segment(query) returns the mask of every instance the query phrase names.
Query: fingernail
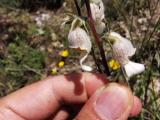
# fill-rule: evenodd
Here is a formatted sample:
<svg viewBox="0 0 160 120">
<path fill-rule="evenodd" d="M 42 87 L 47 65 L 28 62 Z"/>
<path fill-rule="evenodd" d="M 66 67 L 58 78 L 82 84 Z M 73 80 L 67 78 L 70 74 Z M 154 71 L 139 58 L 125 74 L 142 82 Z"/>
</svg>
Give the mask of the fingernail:
<svg viewBox="0 0 160 120">
<path fill-rule="evenodd" d="M 127 108 L 129 99 L 127 91 L 122 87 L 119 85 L 110 85 L 112 86 L 108 86 L 106 89 L 105 88 L 101 94 L 100 92 L 100 95 L 96 101 L 95 106 L 95 110 L 99 117 L 104 120 L 105 119 L 110 120 L 114 120 L 120 118 L 123 113 L 124 113 Z"/>
</svg>

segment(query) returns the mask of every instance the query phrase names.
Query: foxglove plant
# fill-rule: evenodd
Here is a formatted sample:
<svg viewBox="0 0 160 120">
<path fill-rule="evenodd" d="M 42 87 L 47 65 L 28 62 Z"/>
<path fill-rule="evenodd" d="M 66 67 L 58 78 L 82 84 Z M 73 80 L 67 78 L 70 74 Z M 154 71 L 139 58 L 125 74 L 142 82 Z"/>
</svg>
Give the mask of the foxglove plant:
<svg viewBox="0 0 160 120">
<path fill-rule="evenodd" d="M 113 51 L 113 55 L 118 62 L 119 62 L 122 69 L 127 77 L 128 78 L 132 77 L 132 76 L 140 73 L 144 71 L 145 68 L 143 64 L 137 63 L 134 62 L 130 60 L 130 56 L 131 57 L 135 54 L 136 50 L 136 48 L 134 48 L 131 42 L 127 39 L 123 37 L 119 34 L 115 32 L 110 32 L 108 36 L 108 39 L 113 43 L 112 48 Z M 103 23 L 104 17 L 105 19 L 104 10 L 104 6 L 102 1 L 100 0 L 89 0 L 83 0 L 84 4 L 85 3 L 87 11 L 88 19 L 87 19 L 94 37 L 100 52 L 101 58 L 102 58 L 101 61 L 103 65 L 105 73 L 109 76 L 110 74 L 109 68 L 107 62 L 105 55 L 104 48 L 103 50 L 103 45 L 98 33 L 102 33 L 105 27 L 105 24 Z M 88 71 L 92 71 L 92 67 L 82 64 L 87 57 L 91 51 L 92 46 L 90 38 L 88 34 L 88 29 L 87 31 L 85 24 L 84 26 L 85 21 L 80 18 L 84 18 L 83 17 L 79 8 L 76 0 L 74 0 L 76 5 L 79 16 L 78 21 L 77 20 L 73 20 L 70 31 L 68 35 L 68 39 L 70 46 L 70 48 L 78 48 L 81 50 L 86 51 L 86 54 L 80 60 L 80 64 L 83 70 Z M 83 29 L 84 27 L 85 29 L 85 30 Z"/>
</svg>

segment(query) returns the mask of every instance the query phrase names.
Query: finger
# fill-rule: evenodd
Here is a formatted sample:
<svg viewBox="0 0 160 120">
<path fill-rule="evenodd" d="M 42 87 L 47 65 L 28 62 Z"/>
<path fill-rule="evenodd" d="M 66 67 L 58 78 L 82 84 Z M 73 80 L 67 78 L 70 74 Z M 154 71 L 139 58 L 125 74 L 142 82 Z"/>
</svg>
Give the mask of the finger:
<svg viewBox="0 0 160 120">
<path fill-rule="evenodd" d="M 137 116 L 140 112 L 142 108 L 142 105 L 140 99 L 135 96 L 134 97 L 134 104 L 130 114 L 130 117 Z"/>
<path fill-rule="evenodd" d="M 62 108 L 62 110 L 61 108 L 55 116 L 54 116 L 52 120 L 66 120 L 69 116 L 69 112 L 68 114 L 67 110 Z"/>
<path fill-rule="evenodd" d="M 0 107 L 3 112 L 7 111 L 8 110 L 15 113 L 15 115 L 21 116 L 22 118 L 27 119 L 42 119 L 46 118 L 57 111 L 59 107 L 60 108 L 61 104 L 70 103 L 78 103 L 85 102 L 92 93 L 99 87 L 105 84 L 106 80 L 106 77 L 99 74 L 84 73 L 82 74 L 78 73 L 74 73 L 69 75 L 52 77 L 48 78 L 45 80 L 36 83 L 26 87 L 0 100 Z M 10 116 L 11 118 L 14 116 Z"/>
<path fill-rule="evenodd" d="M 124 86 L 115 83 L 111 83 L 106 86 L 106 87 L 99 90 L 90 98 L 82 109 L 80 113 L 77 115 L 76 120 L 127 120 L 128 116 L 129 117 L 133 104 L 133 100 L 134 98 L 131 91 L 128 87 Z"/>
</svg>

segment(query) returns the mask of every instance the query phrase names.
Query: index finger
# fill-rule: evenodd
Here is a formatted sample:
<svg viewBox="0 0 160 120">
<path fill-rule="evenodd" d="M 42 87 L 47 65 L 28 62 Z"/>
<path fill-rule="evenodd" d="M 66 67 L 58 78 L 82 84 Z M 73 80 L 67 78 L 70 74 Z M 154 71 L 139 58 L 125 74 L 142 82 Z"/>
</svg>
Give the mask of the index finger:
<svg viewBox="0 0 160 120">
<path fill-rule="evenodd" d="M 103 85 L 107 82 L 106 78 L 104 75 L 88 73 L 75 73 L 70 75 L 50 77 L 45 80 L 35 83 L 24 88 L 5 97 L 0 100 L 0 113 L 5 113 L 6 116 L 12 118 L 20 116 L 23 119 L 44 119 L 56 112 L 61 105 L 61 104 L 66 103 L 80 103 L 85 102 L 92 93 L 98 88 Z"/>
</svg>

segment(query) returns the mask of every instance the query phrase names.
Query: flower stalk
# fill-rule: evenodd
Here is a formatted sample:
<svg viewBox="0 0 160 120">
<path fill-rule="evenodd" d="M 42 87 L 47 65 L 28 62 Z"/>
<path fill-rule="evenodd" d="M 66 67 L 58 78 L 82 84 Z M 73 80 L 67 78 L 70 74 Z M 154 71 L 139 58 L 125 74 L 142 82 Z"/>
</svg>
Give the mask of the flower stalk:
<svg viewBox="0 0 160 120">
<path fill-rule="evenodd" d="M 90 26 L 94 37 L 98 46 L 102 60 L 103 65 L 105 69 L 105 74 L 106 72 L 107 76 L 110 76 L 110 72 L 109 69 L 105 55 L 104 48 L 103 50 L 103 45 L 100 39 L 98 34 L 97 33 L 95 28 L 93 19 L 90 6 L 89 0 L 84 0 L 85 2 L 85 3 L 87 10 L 88 17 L 89 23 Z"/>
<path fill-rule="evenodd" d="M 82 17 L 81 11 L 79 6 L 77 0 L 74 0 L 75 5 L 77 10 L 78 15 L 81 17 Z"/>
<path fill-rule="evenodd" d="M 99 61 L 98 60 L 96 57 L 93 47 L 91 50 L 91 54 L 95 62 L 97 69 L 101 74 L 102 72 Z M 77 0 L 74 0 L 74 3 L 76 7 L 78 16 L 81 17 L 83 17 L 81 11 L 81 10 L 78 4 Z"/>
</svg>

